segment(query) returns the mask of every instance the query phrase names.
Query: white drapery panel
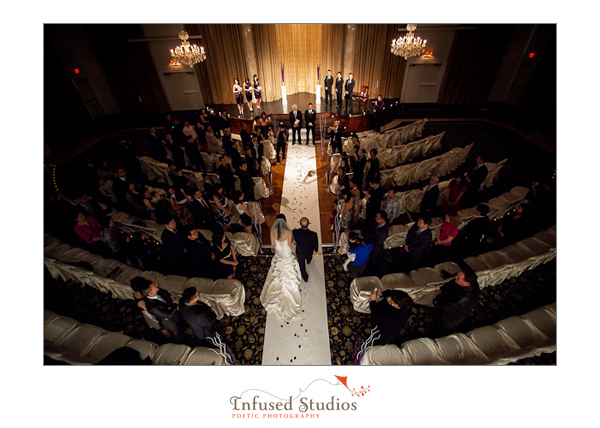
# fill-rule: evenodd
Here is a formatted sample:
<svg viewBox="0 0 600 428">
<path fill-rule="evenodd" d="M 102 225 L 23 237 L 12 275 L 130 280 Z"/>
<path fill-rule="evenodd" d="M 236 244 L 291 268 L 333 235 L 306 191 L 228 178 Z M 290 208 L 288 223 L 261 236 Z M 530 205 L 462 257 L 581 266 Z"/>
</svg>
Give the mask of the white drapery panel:
<svg viewBox="0 0 600 428">
<path fill-rule="evenodd" d="M 167 344 L 159 346 L 155 343 L 144 340 L 134 339 L 121 333 L 111 332 L 90 324 L 83 324 L 71 318 L 58 315 L 48 310 L 44 310 L 44 354 L 52 359 L 76 365 L 89 365 L 98 363 L 119 348 L 127 347 L 139 352 L 141 359 L 150 358 L 153 364 L 169 365 L 173 364 L 182 365 L 225 365 L 224 359 L 215 352 L 205 347 L 199 347 L 191 348 L 185 345 Z"/>
<path fill-rule="evenodd" d="M 478 279 L 478 284 L 481 289 L 499 284 L 508 278 L 520 276 L 526 269 L 530 270 L 534 269 L 541 264 L 545 264 L 556 257 L 556 225 L 544 231 L 501 250 L 488 252 L 475 257 L 469 257 L 463 260 L 476 272 Z M 370 296 L 375 287 L 382 289 L 397 289 L 407 292 L 416 303 L 428 306 L 433 306 L 434 292 L 451 279 L 444 279 L 442 275 L 443 270 L 454 275 L 459 269 L 455 263 L 446 262 L 431 268 L 427 267 L 411 271 L 408 275 L 401 273 L 384 275 L 380 281 L 377 277 L 364 277 L 353 280 L 350 287 L 350 297 L 354 307 L 358 312 L 370 313 L 369 306 Z"/>
<path fill-rule="evenodd" d="M 534 310 L 524 315 L 510 317 L 492 325 L 473 330 L 465 334 L 457 333 L 437 339 L 421 338 L 405 342 L 399 347 L 395 345 L 375 346 L 368 349 L 362 359 L 361 365 L 504 365 L 525 358 L 533 357 L 556 351 L 556 302 Z"/>
<path fill-rule="evenodd" d="M 200 299 L 211 307 L 220 319 L 225 315 L 238 316 L 244 313 L 245 293 L 243 285 L 237 280 L 216 280 L 201 278 L 189 278 L 177 275 L 163 275 L 157 272 L 149 271 L 143 271 L 131 267 L 116 260 L 104 259 L 83 249 L 73 248 L 46 234 L 44 253 L 44 263 L 53 278 L 60 278 L 65 281 L 72 280 L 78 283 L 90 286 L 121 300 L 134 299 L 133 292 L 130 286 L 130 281 L 135 277 L 140 276 L 150 280 L 162 288 L 170 292 L 176 299 L 180 298 L 185 289 L 192 286 L 196 287 L 200 295 Z M 92 271 L 72 264 L 83 261 L 87 262 L 93 267 Z"/>
</svg>

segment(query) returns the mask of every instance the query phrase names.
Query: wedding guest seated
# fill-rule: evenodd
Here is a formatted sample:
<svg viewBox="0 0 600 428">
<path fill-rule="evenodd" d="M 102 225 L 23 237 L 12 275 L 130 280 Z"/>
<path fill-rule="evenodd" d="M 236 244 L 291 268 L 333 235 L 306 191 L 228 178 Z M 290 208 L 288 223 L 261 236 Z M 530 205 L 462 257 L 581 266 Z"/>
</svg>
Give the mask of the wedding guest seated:
<svg viewBox="0 0 600 428">
<path fill-rule="evenodd" d="M 230 207 L 229 200 L 225 194 L 223 186 L 220 184 L 216 184 L 215 189 L 214 187 L 213 201 L 216 207 L 215 215 L 218 224 L 222 226 L 223 231 L 229 231 L 232 220 L 232 212 Z"/>
<path fill-rule="evenodd" d="M 118 200 L 113 190 L 112 185 L 112 181 L 106 181 L 102 179 L 98 179 L 98 186 L 99 196 L 103 202 L 107 205 L 115 205 L 118 201 Z"/>
<path fill-rule="evenodd" d="M 82 212 L 78 212 L 76 219 L 76 223 L 74 230 L 77 235 L 82 238 L 85 243 L 87 248 L 91 251 L 109 258 L 111 252 L 105 243 L 103 233 L 103 228 L 101 224 L 92 217 L 86 215 Z"/>
<path fill-rule="evenodd" d="M 96 200 L 91 198 L 88 194 L 84 193 L 80 197 L 77 202 L 76 208 L 87 216 L 92 217 L 105 227 L 108 225 L 108 221 L 109 219 L 106 214 L 105 211 Z"/>
<path fill-rule="evenodd" d="M 253 216 L 251 212 L 247 206 L 244 201 L 245 197 L 244 193 L 240 191 L 235 191 L 233 198 L 234 205 L 238 212 L 240 220 L 244 226 L 244 231 L 247 233 L 252 234 Z"/>
<path fill-rule="evenodd" d="M 219 275 L 220 278 L 233 279 L 235 278 L 235 274 L 238 264 L 235 250 L 228 239 L 226 237 L 223 232 L 217 231 L 212 235 L 213 247 L 213 252 L 215 256 L 215 260 L 217 263 Z"/>
<path fill-rule="evenodd" d="M 371 301 L 369 305 L 371 313 L 371 320 L 372 330 L 377 327 L 379 338 L 372 343 L 375 345 L 380 345 L 395 344 L 400 345 L 401 341 L 402 332 L 412 314 L 414 303 L 408 294 L 400 290 L 386 290 L 382 292 L 380 289 L 375 289 L 371 295 Z M 377 297 L 383 297 L 381 301 L 377 301 Z"/>
</svg>

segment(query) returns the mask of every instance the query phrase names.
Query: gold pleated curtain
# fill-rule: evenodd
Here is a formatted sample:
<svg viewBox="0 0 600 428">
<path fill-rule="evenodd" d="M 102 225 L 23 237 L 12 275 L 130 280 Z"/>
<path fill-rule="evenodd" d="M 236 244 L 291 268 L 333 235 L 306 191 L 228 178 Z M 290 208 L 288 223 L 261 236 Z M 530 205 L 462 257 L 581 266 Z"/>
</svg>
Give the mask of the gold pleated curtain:
<svg viewBox="0 0 600 428">
<path fill-rule="evenodd" d="M 284 78 L 286 89 L 288 95 L 301 92 L 314 93 L 316 89 L 315 85 L 318 83 L 317 74 L 317 67 L 321 60 L 321 24 L 276 24 L 277 44 L 280 59 L 284 67 Z M 280 66 L 280 85 L 282 84 L 281 75 L 281 63 Z M 324 76 L 321 71 L 321 76 Z"/>
<path fill-rule="evenodd" d="M 262 100 L 267 102 L 281 99 L 281 77 L 280 66 L 281 62 L 278 49 L 276 24 L 256 24 L 252 26 L 252 33 L 256 53 L 257 71 L 258 77 L 262 87 Z"/>
<path fill-rule="evenodd" d="M 321 24 L 321 69 L 320 82 L 322 91 L 321 96 L 325 97 L 324 86 L 324 80 L 328 69 L 331 69 L 334 80 L 337 76 L 337 71 L 344 73 L 343 67 L 344 59 L 344 48 L 347 26 L 343 24 Z M 335 94 L 333 91 L 333 96 L 335 99 Z"/>
<path fill-rule="evenodd" d="M 360 86 L 368 85 L 371 98 L 381 94 L 386 98 L 400 98 L 407 61 L 390 53 L 391 40 L 398 37 L 398 24 L 360 24 L 355 27 L 354 63 L 351 70 L 343 70 L 348 26 L 343 24 L 251 24 L 252 39 L 255 52 L 245 52 L 244 34 L 241 24 L 191 24 L 184 26 L 190 35 L 199 35 L 203 37 L 197 44 L 204 46 L 208 57 L 205 61 L 194 66 L 205 104 L 235 104 L 235 98 L 232 90 L 234 78 L 239 78 L 242 84 L 246 77 L 252 78 L 246 59 L 246 54 L 256 59 L 257 74 L 263 88 L 262 99 L 267 102 L 281 99 L 282 74 L 281 67 L 283 63 L 286 89 L 288 95 L 302 92 L 315 93 L 317 83 L 321 85 L 321 96 L 324 96 L 324 80 L 329 68 L 335 78 L 339 70 L 346 80 L 348 72 L 353 72 L 356 83 L 355 92 L 360 91 Z M 317 68 L 320 64 L 320 76 L 317 80 Z"/>
<path fill-rule="evenodd" d="M 402 58 L 397 57 L 390 52 L 391 36 L 397 33 L 397 25 L 358 24 L 356 28 L 354 67 L 353 75 L 356 82 L 355 92 L 359 92 L 361 86 L 369 86 L 369 97 L 376 98 L 380 93 L 385 98 L 395 98 L 400 97 L 407 62 Z"/>
<path fill-rule="evenodd" d="M 190 35 L 201 35 L 202 39 L 195 44 L 204 46 L 207 57 L 206 61 L 194 65 L 205 104 L 235 104 L 235 97 L 233 93 L 234 78 L 238 78 L 242 85 L 246 77 L 251 77 L 245 60 L 244 43 L 241 25 L 235 24 L 190 24 L 185 26 L 186 30 Z"/>
</svg>

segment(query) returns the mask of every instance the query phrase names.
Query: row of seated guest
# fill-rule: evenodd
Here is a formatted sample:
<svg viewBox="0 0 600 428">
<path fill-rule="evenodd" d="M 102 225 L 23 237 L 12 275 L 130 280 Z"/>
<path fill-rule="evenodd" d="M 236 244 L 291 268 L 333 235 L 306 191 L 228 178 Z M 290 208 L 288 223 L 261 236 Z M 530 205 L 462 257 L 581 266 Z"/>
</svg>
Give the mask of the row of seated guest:
<svg viewBox="0 0 600 428">
<path fill-rule="evenodd" d="M 475 217 L 459 232 L 456 208 L 464 205 L 463 196 L 469 192 L 460 175 L 452 180 L 448 192 L 439 204 L 438 176 L 432 175 L 427 185 L 416 220 L 407 234 L 406 240 L 399 253 L 400 260 L 394 264 L 395 271 L 408 272 L 419 267 L 430 266 L 446 261 L 455 261 L 508 245 L 533 234 L 536 227 L 532 222 L 533 216 L 527 215 L 528 211 L 555 213 L 554 200 L 546 195 L 553 195 L 547 184 L 540 185 L 527 196 L 528 204 L 517 207 L 514 212 L 499 221 L 491 222 L 488 216 L 489 207 L 481 203 L 475 203 Z M 368 186 L 363 193 L 355 178 L 348 178 L 343 168 L 344 163 L 340 162 L 338 180 L 340 191 L 332 209 L 330 220 L 333 229 L 340 233 L 356 229 L 361 233 L 350 242 L 350 254 L 358 239 L 364 245 L 374 243 L 377 231 L 381 231 L 379 240 L 372 248 L 367 266 L 349 261 L 348 269 L 353 276 L 385 274 L 380 270 L 382 245 L 388 235 L 387 225 L 393 224 L 398 212 L 398 202 L 394 195 L 396 188 L 389 188 L 386 193 L 381 187 L 377 178 L 368 180 Z M 477 190 L 487 174 L 482 157 L 478 155 L 474 169 L 466 174 L 464 182 L 475 183 Z M 444 219 L 435 241 L 429 228 L 434 215 Z M 546 228 L 554 224 L 552 214 L 547 214 L 548 218 L 543 224 Z M 478 200 L 480 195 L 470 196 L 468 200 Z"/>
<path fill-rule="evenodd" d="M 184 343 L 183 333 L 186 329 L 186 325 L 190 327 L 195 337 L 194 346 L 211 346 L 208 338 L 216 338 L 217 328 L 216 316 L 210 307 L 199 300 L 199 294 L 196 288 L 190 287 L 185 289 L 178 303 L 168 291 L 161 289 L 151 281 L 142 277 L 136 277 L 131 280 L 131 286 L 134 291 L 134 296 L 137 306 L 154 316 L 158 321 L 164 335 L 174 343 Z"/>
<path fill-rule="evenodd" d="M 170 273 L 192 277 L 206 277 L 214 279 L 223 278 L 234 279 L 238 262 L 235 250 L 223 232 L 219 230 L 212 232 L 212 244 L 194 227 L 185 227 L 178 223 L 177 218 L 172 218 L 165 226 L 161 236 L 166 262 L 169 267 L 168 273 Z"/>
<path fill-rule="evenodd" d="M 468 317 L 478 300 L 480 292 L 476 274 L 467 268 L 463 268 L 452 280 L 446 283 L 435 293 L 434 302 L 435 309 L 433 323 L 429 328 L 428 337 L 434 338 L 444 336 L 459 331 L 464 320 Z M 376 329 L 373 344 L 378 345 L 395 344 L 399 346 L 403 343 L 403 331 L 413 313 L 414 303 L 408 294 L 400 290 L 387 290 L 383 291 L 376 289 L 372 292 L 370 306 L 372 331 Z"/>
</svg>

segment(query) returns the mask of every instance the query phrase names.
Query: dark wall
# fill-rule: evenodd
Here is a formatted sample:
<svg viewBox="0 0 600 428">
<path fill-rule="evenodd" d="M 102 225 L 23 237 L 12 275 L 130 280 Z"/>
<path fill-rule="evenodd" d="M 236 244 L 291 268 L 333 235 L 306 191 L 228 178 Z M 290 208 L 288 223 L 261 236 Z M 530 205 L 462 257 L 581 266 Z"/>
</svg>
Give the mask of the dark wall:
<svg viewBox="0 0 600 428">
<path fill-rule="evenodd" d="M 529 132 L 538 133 L 553 140 L 556 140 L 557 100 L 557 83 L 556 28 L 553 26 L 553 30 L 548 33 L 548 42 L 540 57 L 538 63 L 524 92 L 516 111 L 516 115 L 519 119 L 517 125 Z"/>
<path fill-rule="evenodd" d="M 47 36 L 45 27 L 44 48 L 44 92 L 43 96 L 44 104 L 44 139 L 53 152 L 58 153 L 76 146 L 90 136 L 93 120 L 62 64 Z"/>
</svg>

